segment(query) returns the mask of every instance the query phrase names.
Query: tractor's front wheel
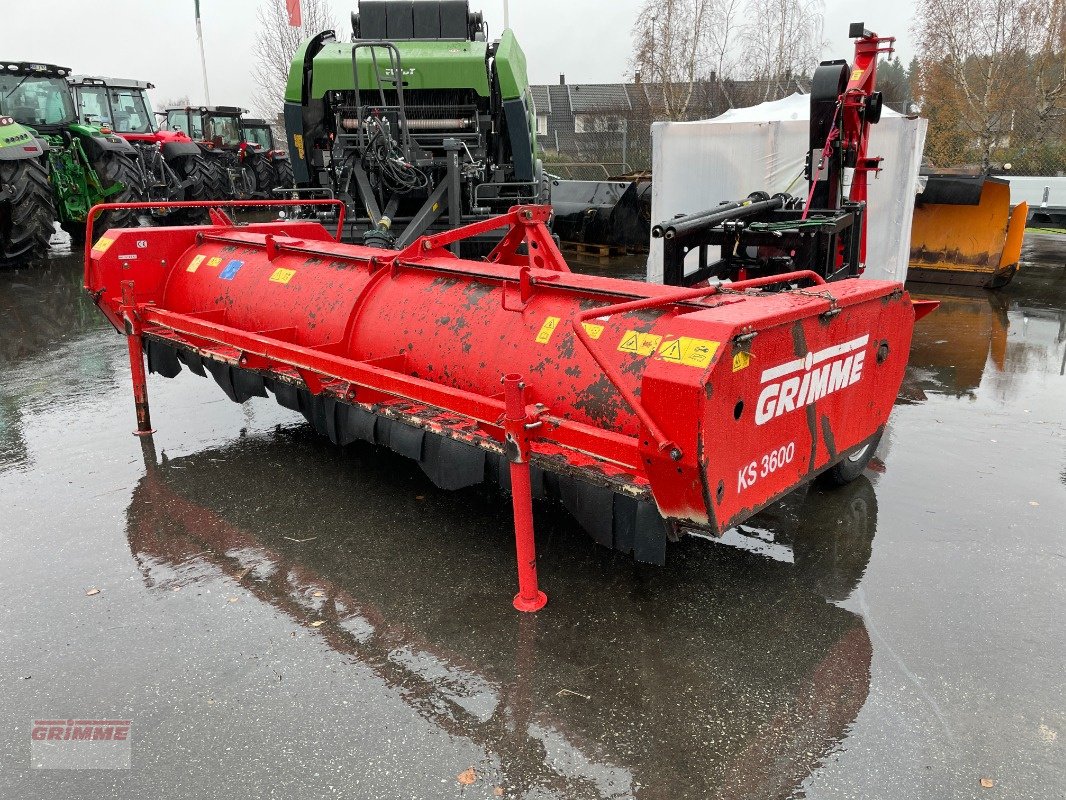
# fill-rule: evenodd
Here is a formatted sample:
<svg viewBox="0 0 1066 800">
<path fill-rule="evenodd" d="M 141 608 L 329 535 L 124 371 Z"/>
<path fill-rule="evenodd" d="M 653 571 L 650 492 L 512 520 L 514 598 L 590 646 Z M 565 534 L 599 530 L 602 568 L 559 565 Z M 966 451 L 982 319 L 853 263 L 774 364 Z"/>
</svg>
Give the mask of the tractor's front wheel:
<svg viewBox="0 0 1066 800">
<path fill-rule="evenodd" d="M 119 203 L 145 202 L 146 194 L 143 176 L 135 159 L 118 153 L 105 152 L 92 164 L 103 187 L 109 189 L 120 183 L 123 188 L 108 198 L 108 202 Z M 138 209 L 113 209 L 101 214 L 98 222 L 94 224 L 94 231 L 98 228 L 101 232 L 110 228 L 126 228 L 139 226 Z"/>
<path fill-rule="evenodd" d="M 91 164 L 103 188 L 110 189 L 116 185 L 121 186 L 120 190 L 106 198 L 105 202 L 114 203 L 124 203 L 145 202 L 147 198 L 143 175 L 135 158 L 120 153 L 105 151 Z M 130 228 L 139 226 L 138 209 L 112 209 L 102 213 L 93 221 L 94 238 L 111 228 Z M 85 238 L 85 223 L 70 222 L 62 225 L 63 229 L 71 236 L 75 243 L 83 243 Z"/>
<path fill-rule="evenodd" d="M 10 199 L 0 202 L 0 265 L 14 264 L 30 258 L 47 250 L 49 239 L 54 229 L 55 206 L 46 166 L 36 159 L 27 159 L 0 162 L 0 195 L 5 195 Z"/>
</svg>

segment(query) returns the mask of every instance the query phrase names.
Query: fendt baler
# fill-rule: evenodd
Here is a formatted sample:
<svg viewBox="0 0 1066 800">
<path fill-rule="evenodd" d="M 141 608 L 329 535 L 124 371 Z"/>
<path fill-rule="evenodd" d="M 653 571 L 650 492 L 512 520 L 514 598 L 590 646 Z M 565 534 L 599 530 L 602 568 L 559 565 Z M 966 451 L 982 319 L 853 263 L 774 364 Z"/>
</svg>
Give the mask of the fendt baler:
<svg viewBox="0 0 1066 800">
<path fill-rule="evenodd" d="M 347 238 L 378 246 L 401 249 L 426 232 L 450 229 L 500 213 L 517 204 L 543 202 L 548 188 L 536 150 L 535 111 L 526 75 L 525 57 L 511 29 L 490 43 L 481 12 L 471 12 L 467 0 L 416 0 L 412 2 L 361 0 L 358 13 L 352 14 L 353 42 L 337 42 L 333 31 L 322 32 L 302 44 L 294 57 L 285 96 L 285 122 L 296 183 L 306 194 L 325 193 L 343 200 L 349 210 Z M 455 244 L 473 252 L 474 240 Z"/>
<path fill-rule="evenodd" d="M 662 564 L 668 538 L 688 528 L 720 534 L 819 474 L 838 484 L 858 478 L 882 435 L 906 368 L 914 319 L 932 307 L 915 308 L 901 284 L 859 279 L 863 202 L 841 204 L 839 177 L 853 143 L 865 157 L 865 115 L 867 87 L 847 87 L 847 66 L 835 63 L 841 87 L 832 133 L 812 166 L 807 207 L 774 220 L 768 247 L 729 249 L 703 272 L 732 278 L 688 289 L 571 273 L 548 230 L 549 206 L 517 206 L 498 217 L 417 238 L 401 250 L 340 243 L 344 211 L 341 200 L 300 201 L 339 207 L 335 237 L 318 222 L 295 220 L 237 226 L 215 209 L 212 227 L 108 231 L 86 254 L 85 286 L 112 324 L 127 336 L 140 434 L 151 433 L 144 366 L 171 378 L 185 368 L 214 378 L 233 401 L 271 394 L 341 446 L 361 439 L 412 457 L 441 488 L 460 489 L 495 477 L 512 493 L 520 582 L 516 608 L 536 611 L 546 600 L 537 587 L 531 511 L 532 495 L 556 496 L 601 544 Z M 793 198 L 753 199 L 663 223 L 674 238 L 704 252 L 704 235 L 742 235 L 740 211 L 794 209 Z M 494 232 L 501 238 L 482 260 L 458 258 L 450 248 Z M 829 189 L 817 207 L 810 202 L 825 180 Z M 863 31 L 864 47 L 876 47 L 874 34 Z"/>
</svg>

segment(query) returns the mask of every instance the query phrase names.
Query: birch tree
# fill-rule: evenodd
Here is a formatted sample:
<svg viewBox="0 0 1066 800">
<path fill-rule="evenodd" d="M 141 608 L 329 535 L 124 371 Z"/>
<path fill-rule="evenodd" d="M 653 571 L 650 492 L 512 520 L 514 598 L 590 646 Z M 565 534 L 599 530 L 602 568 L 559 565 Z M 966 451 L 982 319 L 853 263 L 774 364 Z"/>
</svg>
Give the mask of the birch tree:
<svg viewBox="0 0 1066 800">
<path fill-rule="evenodd" d="M 634 44 L 632 67 L 646 85 L 650 101 L 661 117 L 672 120 L 686 119 L 690 112 L 697 83 L 708 80 L 714 71 L 720 79 L 730 68 L 741 0 L 645 0 L 639 11 L 632 32 Z"/>
<path fill-rule="evenodd" d="M 796 77 L 809 76 L 818 64 L 825 43 L 823 35 L 824 5 L 823 0 L 748 0 L 743 16 L 750 21 L 744 26 L 743 39 L 747 78 L 764 82 L 764 100 L 781 95 Z"/>
<path fill-rule="evenodd" d="M 291 27 L 289 23 L 286 0 L 261 0 L 257 10 L 259 24 L 253 50 L 255 68 L 251 74 L 257 86 L 254 97 L 255 103 L 266 119 L 273 120 L 283 109 L 284 94 L 293 55 L 303 40 L 324 30 L 335 29 L 335 21 L 327 0 L 301 0 L 302 27 Z"/>
<path fill-rule="evenodd" d="M 938 150 L 938 136 L 945 138 L 945 143 L 962 138 L 975 146 L 983 168 L 990 167 L 993 153 L 1012 132 L 1016 111 L 1024 109 L 1024 98 L 1032 98 L 1033 78 L 1031 48 L 1041 40 L 1050 41 L 1046 33 L 1047 3 L 1034 0 L 919 0 L 916 11 L 918 40 L 922 61 L 922 91 L 930 120 L 932 150 Z M 1049 102 L 1056 101 L 1063 89 L 1061 82 L 1053 78 L 1044 90 Z"/>
</svg>

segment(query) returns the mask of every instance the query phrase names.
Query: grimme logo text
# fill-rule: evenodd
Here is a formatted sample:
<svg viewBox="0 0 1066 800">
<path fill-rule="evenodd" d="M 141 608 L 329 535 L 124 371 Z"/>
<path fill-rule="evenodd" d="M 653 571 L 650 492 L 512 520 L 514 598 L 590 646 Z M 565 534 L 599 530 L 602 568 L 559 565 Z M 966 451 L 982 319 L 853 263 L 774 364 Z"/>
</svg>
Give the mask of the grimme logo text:
<svg viewBox="0 0 1066 800">
<path fill-rule="evenodd" d="M 762 425 L 774 418 L 809 405 L 821 398 L 861 381 L 866 346 L 869 340 L 869 334 L 856 339 L 815 352 L 810 352 L 806 356 L 766 370 L 762 374 L 763 387 L 756 406 L 755 419 L 757 425 Z M 792 374 L 803 371 L 802 375 Z"/>
<path fill-rule="evenodd" d="M 31 738 L 35 741 L 125 741 L 129 736 L 131 720 L 110 720 L 68 719 L 66 720 L 34 720 L 31 729 Z"/>
</svg>

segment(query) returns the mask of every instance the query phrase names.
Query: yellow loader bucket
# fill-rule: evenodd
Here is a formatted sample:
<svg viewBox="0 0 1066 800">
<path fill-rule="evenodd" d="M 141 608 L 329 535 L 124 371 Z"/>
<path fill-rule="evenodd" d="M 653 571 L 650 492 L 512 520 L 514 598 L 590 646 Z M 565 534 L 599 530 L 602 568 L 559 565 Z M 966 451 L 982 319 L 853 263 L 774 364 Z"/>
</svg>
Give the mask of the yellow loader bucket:
<svg viewBox="0 0 1066 800">
<path fill-rule="evenodd" d="M 1011 211 L 1009 183 L 994 177 L 958 175 L 930 175 L 925 190 L 917 200 L 912 223 L 909 280 L 1000 288 L 1012 279 L 1018 268 L 1028 208 L 1024 201 Z"/>
</svg>

